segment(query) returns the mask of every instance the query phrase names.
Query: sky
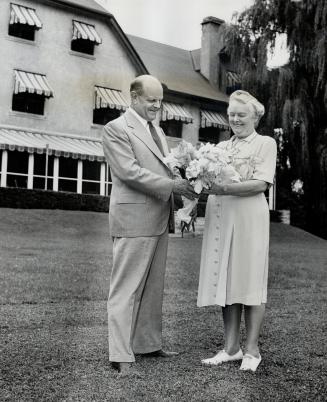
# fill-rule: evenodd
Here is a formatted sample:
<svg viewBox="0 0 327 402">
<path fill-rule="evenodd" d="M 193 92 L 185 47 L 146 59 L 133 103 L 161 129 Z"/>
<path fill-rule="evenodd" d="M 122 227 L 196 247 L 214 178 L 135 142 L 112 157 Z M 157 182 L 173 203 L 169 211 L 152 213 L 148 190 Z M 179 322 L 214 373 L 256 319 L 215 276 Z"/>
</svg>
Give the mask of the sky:
<svg viewBox="0 0 327 402">
<path fill-rule="evenodd" d="M 225 20 L 226 22 L 230 22 L 234 12 L 241 12 L 246 8 L 253 4 L 253 0 L 95 0 L 115 16 L 117 21 L 125 33 L 137 36 L 189 50 L 200 48 L 201 44 L 201 23 L 205 17 L 212 16 Z M 274 58 L 270 58 L 269 63 L 271 67 L 282 64 L 286 61 L 287 55 L 285 48 L 285 41 L 280 40 L 281 44 L 276 52 Z M 278 49 L 281 45 L 285 49 Z"/>
</svg>

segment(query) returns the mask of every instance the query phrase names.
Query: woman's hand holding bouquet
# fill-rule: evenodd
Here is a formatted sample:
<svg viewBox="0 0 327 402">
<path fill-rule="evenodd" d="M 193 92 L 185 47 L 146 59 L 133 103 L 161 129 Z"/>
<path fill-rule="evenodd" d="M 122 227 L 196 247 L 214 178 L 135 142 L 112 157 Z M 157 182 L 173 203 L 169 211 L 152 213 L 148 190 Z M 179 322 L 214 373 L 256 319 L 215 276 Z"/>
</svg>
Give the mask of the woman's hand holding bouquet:
<svg viewBox="0 0 327 402">
<path fill-rule="evenodd" d="M 179 146 L 171 150 L 171 153 L 166 157 L 165 161 L 172 171 L 176 168 L 185 169 L 185 176 L 193 186 L 196 193 L 199 194 L 205 189 L 209 190 L 215 182 L 223 183 L 240 182 L 240 176 L 231 164 L 232 156 L 229 152 L 213 144 L 208 143 L 202 146 L 197 150 L 189 142 L 182 141 Z M 183 202 L 183 207 L 177 211 L 177 217 L 182 221 L 189 223 L 191 219 L 191 213 L 197 204 L 198 200 L 189 200 L 182 196 Z"/>
</svg>

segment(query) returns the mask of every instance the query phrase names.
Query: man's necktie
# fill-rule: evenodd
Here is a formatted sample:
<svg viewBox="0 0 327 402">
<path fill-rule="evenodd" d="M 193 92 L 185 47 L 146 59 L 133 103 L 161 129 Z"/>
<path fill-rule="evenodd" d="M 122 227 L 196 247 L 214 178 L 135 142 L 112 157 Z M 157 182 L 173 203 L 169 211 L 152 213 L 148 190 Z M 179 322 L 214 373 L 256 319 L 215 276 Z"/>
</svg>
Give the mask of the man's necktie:
<svg viewBox="0 0 327 402">
<path fill-rule="evenodd" d="M 151 121 L 148 122 L 150 132 L 154 141 L 156 144 L 162 155 L 164 155 L 164 153 L 161 141 L 156 131 L 156 130 Z"/>
</svg>

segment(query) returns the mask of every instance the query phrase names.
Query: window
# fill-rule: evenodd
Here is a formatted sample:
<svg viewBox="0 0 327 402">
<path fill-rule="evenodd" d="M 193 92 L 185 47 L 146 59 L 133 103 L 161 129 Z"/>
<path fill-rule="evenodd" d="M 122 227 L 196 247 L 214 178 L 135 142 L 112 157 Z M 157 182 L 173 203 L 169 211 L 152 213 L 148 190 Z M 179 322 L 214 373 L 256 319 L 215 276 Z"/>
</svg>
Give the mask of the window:
<svg viewBox="0 0 327 402">
<path fill-rule="evenodd" d="M 18 70 L 14 70 L 15 76 L 15 84 L 12 102 L 12 110 L 27 113 L 42 115 L 44 114 L 45 99 L 53 96 L 53 92 L 45 76 L 40 74 L 31 73 Z"/>
<path fill-rule="evenodd" d="M 96 124 L 104 125 L 106 124 L 110 121 L 115 119 L 120 116 L 120 111 L 116 109 L 105 108 L 101 108 L 99 109 L 94 109 L 93 112 L 93 123 Z"/>
<path fill-rule="evenodd" d="M 227 72 L 227 80 L 226 93 L 229 95 L 233 92 L 237 90 L 241 89 L 241 79 L 239 74 L 234 72 L 228 71 Z"/>
<path fill-rule="evenodd" d="M 82 53 L 92 55 L 94 54 L 94 46 L 102 43 L 102 40 L 96 31 L 94 26 L 89 24 L 73 20 L 73 32 L 71 44 L 71 50 Z"/>
<path fill-rule="evenodd" d="M 199 131 L 199 142 L 208 142 L 216 144 L 223 140 L 229 136 L 229 125 L 227 117 L 225 114 L 219 112 L 207 110 L 201 110 L 200 114 L 201 116 L 201 127 Z"/>
<path fill-rule="evenodd" d="M 28 160 L 29 154 L 26 152 L 13 151 L 9 151 L 8 154 L 7 177 L 7 187 L 14 187 L 27 188 L 28 164 Z"/>
<path fill-rule="evenodd" d="M 25 93 L 13 94 L 12 105 L 12 110 L 17 111 L 34 114 L 43 115 L 44 113 L 44 106 L 45 98 L 43 95 L 33 94 L 26 92 Z"/>
<path fill-rule="evenodd" d="M 127 109 L 128 104 L 121 91 L 104 87 L 95 86 L 95 100 L 93 114 L 93 124 L 99 124 L 104 125 L 120 116 L 121 113 Z"/>
<path fill-rule="evenodd" d="M 60 157 L 59 164 L 59 191 L 72 192 L 77 192 L 77 170 L 78 160 L 71 158 Z"/>
<path fill-rule="evenodd" d="M 82 137 L 56 135 L 51 133 L 35 132 L 0 128 L 0 140 L 3 150 L 0 149 L 0 173 L 3 186 L 7 186 L 40 189 L 52 189 L 56 191 L 63 191 L 104 195 L 108 193 L 111 183 L 110 170 L 104 159 L 101 140 Z"/>
<path fill-rule="evenodd" d="M 20 38 L 31 41 L 35 41 L 35 31 L 42 28 L 42 24 L 37 15 L 34 9 L 15 4 L 11 4 L 10 15 L 10 19 L 8 31 L 8 35 Z"/>
<path fill-rule="evenodd" d="M 199 141 L 204 143 L 209 142 L 215 144 L 219 143 L 219 135 L 220 131 L 219 128 L 213 127 L 207 127 L 203 128 L 200 128 L 199 133 Z"/>
<path fill-rule="evenodd" d="M 33 184 L 33 189 L 52 189 L 53 185 L 53 176 L 54 156 L 52 155 L 47 156 L 46 154 L 42 154 L 34 153 L 34 161 Z"/>
<path fill-rule="evenodd" d="M 183 123 L 182 121 L 172 120 L 167 120 L 165 121 L 160 121 L 160 126 L 163 130 L 166 135 L 172 137 L 178 138 L 182 138 Z"/>
<path fill-rule="evenodd" d="M 18 23 L 16 24 L 10 24 L 9 27 L 8 34 L 11 36 L 22 38 L 27 40 L 34 41 L 35 37 L 35 29 L 33 26 L 25 25 Z"/>
<path fill-rule="evenodd" d="M 99 162 L 86 160 L 84 161 L 83 162 L 83 174 L 82 193 L 93 194 L 100 194 L 100 177 L 101 163 Z"/>
<path fill-rule="evenodd" d="M 91 55 L 94 55 L 94 43 L 88 40 L 80 39 L 75 39 L 77 40 L 72 40 L 71 45 L 71 50 Z"/>
<path fill-rule="evenodd" d="M 193 123 L 193 117 L 184 106 L 176 103 L 166 102 L 162 102 L 162 111 L 160 125 L 166 135 L 170 137 L 178 138 L 182 138 L 183 124 Z"/>
</svg>

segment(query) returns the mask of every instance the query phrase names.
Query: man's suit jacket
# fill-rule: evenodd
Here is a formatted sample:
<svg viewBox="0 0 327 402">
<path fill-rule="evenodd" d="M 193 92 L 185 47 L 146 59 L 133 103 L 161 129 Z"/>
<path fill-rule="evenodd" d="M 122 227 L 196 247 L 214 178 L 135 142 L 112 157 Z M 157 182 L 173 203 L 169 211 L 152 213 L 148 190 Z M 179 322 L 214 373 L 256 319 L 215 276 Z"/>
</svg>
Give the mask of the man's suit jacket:
<svg viewBox="0 0 327 402">
<path fill-rule="evenodd" d="M 151 135 L 133 113 L 128 110 L 117 119 L 110 122 L 104 127 L 103 146 L 105 155 L 111 169 L 112 185 L 110 200 L 109 219 L 109 227 L 111 236 L 116 237 L 156 236 L 161 234 L 166 230 L 169 217 L 171 196 L 173 187 L 172 175 L 154 141 Z M 168 146 L 163 132 L 160 128 L 156 127 L 166 155 L 168 152 Z"/>
</svg>

